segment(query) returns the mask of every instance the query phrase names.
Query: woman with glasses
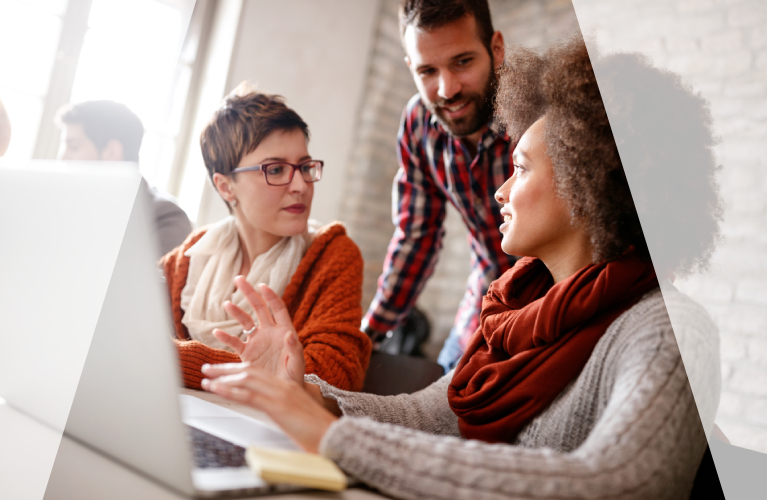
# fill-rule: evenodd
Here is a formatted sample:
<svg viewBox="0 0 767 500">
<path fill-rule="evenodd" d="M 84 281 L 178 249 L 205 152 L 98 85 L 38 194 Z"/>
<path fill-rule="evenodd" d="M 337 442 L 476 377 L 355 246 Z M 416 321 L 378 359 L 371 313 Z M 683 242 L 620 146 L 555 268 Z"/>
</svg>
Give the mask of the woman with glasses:
<svg viewBox="0 0 767 500">
<path fill-rule="evenodd" d="M 313 374 L 349 390 L 361 390 L 372 347 L 367 336 L 358 329 L 362 318 L 361 295 L 363 261 L 359 249 L 346 234 L 343 226 L 337 223 L 317 228 L 309 220 L 315 182 L 322 178 L 323 162 L 310 157 L 307 146 L 309 136 L 308 125 L 277 96 L 258 92 L 242 84 L 225 99 L 201 134 L 202 155 L 212 182 L 232 213 L 221 222 L 195 230 L 182 245 L 163 257 L 162 263 L 170 294 L 178 350 L 185 386 L 200 389 L 203 363 L 250 362 L 269 370 L 302 370 L 294 375 Z M 281 306 L 271 311 L 288 321 L 282 330 L 260 336 L 255 312 L 268 306 L 261 295 L 281 297 Z M 304 359 L 286 366 L 285 342 L 301 342 Z"/>
</svg>

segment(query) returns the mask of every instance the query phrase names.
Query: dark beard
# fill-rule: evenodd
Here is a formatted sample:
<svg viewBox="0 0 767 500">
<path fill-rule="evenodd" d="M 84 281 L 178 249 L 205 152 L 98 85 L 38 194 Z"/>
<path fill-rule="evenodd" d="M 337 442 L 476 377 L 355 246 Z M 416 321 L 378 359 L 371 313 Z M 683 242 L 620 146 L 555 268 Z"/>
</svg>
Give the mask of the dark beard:
<svg viewBox="0 0 767 500">
<path fill-rule="evenodd" d="M 478 131 L 489 122 L 493 114 L 493 104 L 497 88 L 498 78 L 495 72 L 491 70 L 483 94 L 473 93 L 460 93 L 448 100 L 444 100 L 434 103 L 427 104 L 427 108 L 436 116 L 438 122 L 452 135 L 456 137 L 463 137 L 471 135 Z M 464 100 L 469 102 L 468 106 L 474 105 L 475 111 L 456 120 L 451 120 L 443 116 L 443 108 Z"/>
</svg>

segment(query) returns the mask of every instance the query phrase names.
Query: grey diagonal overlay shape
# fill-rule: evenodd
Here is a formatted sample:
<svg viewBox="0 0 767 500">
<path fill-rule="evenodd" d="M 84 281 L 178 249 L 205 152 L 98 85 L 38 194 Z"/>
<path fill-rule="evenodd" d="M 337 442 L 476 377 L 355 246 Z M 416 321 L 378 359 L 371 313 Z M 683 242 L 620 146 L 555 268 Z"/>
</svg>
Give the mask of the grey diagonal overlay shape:
<svg viewBox="0 0 767 500">
<path fill-rule="evenodd" d="M 767 487 L 767 370 L 767 241 L 767 181 L 763 151 L 767 130 L 767 3 L 751 0 L 733 2 L 644 0 L 640 1 L 574 0 L 573 4 L 595 68 L 595 72 L 653 261 L 662 277 L 667 270 L 675 271 L 675 286 L 701 304 L 700 317 L 714 322 L 720 332 L 718 345 L 709 344 L 683 327 L 689 318 L 678 318 L 667 299 L 667 306 L 702 421 L 708 434 L 713 420 L 733 444 L 728 446 L 709 434 L 710 448 L 726 498 L 763 498 Z M 668 78 L 676 78 L 684 92 L 667 92 L 657 84 L 663 75 L 629 71 L 614 64 L 618 53 L 636 53 Z M 706 231 L 704 214 L 717 212 L 712 186 L 721 198 L 720 236 L 709 257 L 694 245 Z M 691 113 L 695 101 L 704 103 L 709 113 Z M 694 257 L 674 266 L 680 257 L 704 255 L 697 266 Z M 711 360 L 710 355 L 716 347 L 720 354 Z M 644 133 L 646 145 L 635 139 Z"/>
<path fill-rule="evenodd" d="M 139 190 L 125 232 L 65 429 L 66 446 L 62 445 L 56 458 L 45 499 L 70 498 L 81 493 L 82 483 L 76 481 L 76 477 L 88 477 L 87 488 L 96 491 L 108 491 L 111 498 L 119 494 L 105 481 L 87 473 L 87 463 L 77 458 L 84 455 L 81 448 L 89 448 L 130 469 L 133 475 L 144 476 L 127 482 L 123 493 L 136 492 L 136 488 L 152 489 L 151 478 L 159 478 L 187 495 L 191 493 L 191 459 L 178 461 L 179 454 L 188 449 L 180 415 L 175 397 L 180 384 L 172 338 L 173 329 L 170 317 L 168 296 L 158 270 L 154 264 L 156 243 L 148 211 L 148 195 L 145 190 Z M 124 481 L 127 473 L 113 476 Z M 99 466 L 108 469 L 110 464 Z"/>
<path fill-rule="evenodd" d="M 4 325 L 0 335 L 4 347 L 0 352 L 0 393 L 17 418 L 4 424 L 6 436 L 0 449 L 0 463 L 13 465 L 0 476 L 3 491 L 19 498 L 39 498 L 43 495 L 67 420 L 139 182 L 135 165 L 115 165 L 108 170 L 98 163 L 88 166 L 35 161 L 7 164 L 0 168 L 0 203 L 3 207 L 0 228 L 3 235 L 0 296 L 0 322 Z M 29 186 L 34 186 L 35 203 L 29 203 Z"/>
</svg>

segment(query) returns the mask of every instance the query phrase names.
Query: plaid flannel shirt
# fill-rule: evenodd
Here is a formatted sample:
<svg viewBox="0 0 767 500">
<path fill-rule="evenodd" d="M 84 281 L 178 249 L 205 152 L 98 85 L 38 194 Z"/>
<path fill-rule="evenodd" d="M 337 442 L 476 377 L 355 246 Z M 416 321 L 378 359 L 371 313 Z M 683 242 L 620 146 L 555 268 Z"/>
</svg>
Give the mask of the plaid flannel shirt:
<svg viewBox="0 0 767 500">
<path fill-rule="evenodd" d="M 514 145 L 507 134 L 501 131 L 496 119 L 487 126 L 479 142 L 476 156 L 472 159 L 460 140 L 450 135 L 427 109 L 417 94 L 409 102 L 404 112 L 398 135 L 398 155 L 400 167 L 393 183 L 393 219 L 395 231 L 390 243 L 375 297 L 363 321 L 363 328 L 383 332 L 396 328 L 406 317 L 434 269 L 445 232 L 443 226 L 447 203 L 452 203 L 462 217 L 469 231 L 468 239 L 471 249 L 471 273 L 455 319 L 455 327 L 460 335 L 460 343 L 463 348 L 478 326 L 482 300 L 491 282 L 512 266 L 516 259 L 504 253 L 501 247 L 502 236 L 498 228 L 503 221 L 494 194 L 513 172 L 511 157 Z"/>
</svg>

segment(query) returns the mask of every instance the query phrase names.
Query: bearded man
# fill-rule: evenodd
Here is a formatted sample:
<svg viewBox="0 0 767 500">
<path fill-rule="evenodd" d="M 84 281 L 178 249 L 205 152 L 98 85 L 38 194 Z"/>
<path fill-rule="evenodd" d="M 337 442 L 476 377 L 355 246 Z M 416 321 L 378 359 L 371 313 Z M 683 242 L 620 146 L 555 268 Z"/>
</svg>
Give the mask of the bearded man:
<svg viewBox="0 0 767 500">
<path fill-rule="evenodd" d="M 452 329 L 438 360 L 447 373 L 457 364 L 469 338 L 477 329 L 482 300 L 490 283 L 513 265 L 516 259 L 503 253 L 498 227 L 504 222 L 493 195 L 513 172 L 511 161 L 514 144 L 493 117 L 493 105 L 497 84 L 497 72 L 504 62 L 504 43 L 502 34 L 493 28 L 487 0 L 402 0 L 399 11 L 401 40 L 406 53 L 406 61 L 419 92 L 406 105 L 398 134 L 398 155 L 400 167 L 393 184 L 393 207 L 395 231 L 390 243 L 376 295 L 363 321 L 362 327 L 376 343 L 405 320 L 435 266 L 445 232 L 443 226 L 447 204 L 451 202 L 461 215 L 469 231 L 472 271 Z"/>
</svg>

